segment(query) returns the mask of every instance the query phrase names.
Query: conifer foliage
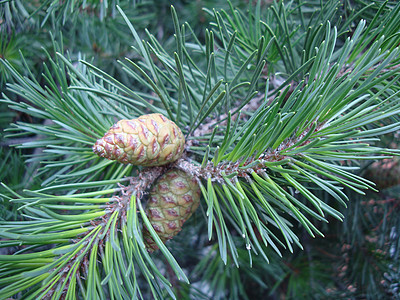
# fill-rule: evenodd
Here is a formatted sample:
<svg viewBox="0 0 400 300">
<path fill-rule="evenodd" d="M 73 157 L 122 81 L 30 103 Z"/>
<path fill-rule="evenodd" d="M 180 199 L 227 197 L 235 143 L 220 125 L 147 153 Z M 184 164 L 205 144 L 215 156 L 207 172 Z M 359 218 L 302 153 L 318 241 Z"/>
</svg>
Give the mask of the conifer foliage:
<svg viewBox="0 0 400 300">
<path fill-rule="evenodd" d="M 326 234 L 338 223 L 355 228 L 359 225 L 349 211 L 360 204 L 368 211 L 367 193 L 375 191 L 374 177 L 361 169 L 374 159 L 390 159 L 398 150 L 384 145 L 380 138 L 399 131 L 400 95 L 400 4 L 393 1 L 292 1 L 287 2 L 251 1 L 247 4 L 225 1 L 221 9 L 207 9 L 207 0 L 201 16 L 207 16 L 208 25 L 190 18 L 193 3 L 181 11 L 171 5 L 164 36 L 157 35 L 157 27 L 144 30 L 139 16 L 152 10 L 152 1 L 45 1 L 41 4 L 24 4 L 18 0 L 0 1 L 4 23 L 0 23 L 2 39 L 12 45 L 14 40 L 6 34 L 51 28 L 52 34 L 40 67 L 31 59 L 14 60 L 2 55 L 0 71 L 5 80 L 1 103 L 23 117 L 6 128 L 6 137 L 29 156 L 25 164 L 32 167 L 36 179 L 22 188 L 7 180 L 0 184 L 4 208 L 17 207 L 15 220 L 4 216 L 0 230 L 0 246 L 9 252 L 0 256 L 0 298 L 45 299 L 187 299 L 193 298 L 234 299 L 252 298 L 252 293 L 284 293 L 289 297 L 351 295 L 352 288 L 342 289 L 339 280 L 353 280 L 361 290 L 365 282 L 342 268 L 335 279 L 325 277 L 332 264 L 317 258 L 310 240 L 332 242 Z M 104 38 L 117 39 L 119 44 L 104 42 L 110 48 L 93 48 L 99 55 L 92 58 L 84 55 L 83 43 L 74 41 L 70 25 L 79 26 L 83 17 L 106 28 Z M 308 290 L 287 266 L 301 266 L 306 255 L 310 272 L 301 273 Z M 390 284 L 399 269 L 393 262 L 382 293 L 396 293 L 396 288 Z M 386 254 L 398 263 L 398 246 L 391 239 L 384 244 L 391 247 Z M 346 265 L 357 264 L 352 258 L 350 237 L 341 250 L 347 257 Z M 116 48 L 124 57 L 111 62 L 107 50 Z M 377 290 L 365 292 L 370 298 L 377 295 Z M 382 213 L 383 218 L 396 222 L 388 213 Z M 386 207 L 383 202 L 375 201 L 372 206 Z M 385 226 L 380 223 L 371 239 Z M 391 232 L 391 237 L 399 235 L 398 227 Z"/>
</svg>

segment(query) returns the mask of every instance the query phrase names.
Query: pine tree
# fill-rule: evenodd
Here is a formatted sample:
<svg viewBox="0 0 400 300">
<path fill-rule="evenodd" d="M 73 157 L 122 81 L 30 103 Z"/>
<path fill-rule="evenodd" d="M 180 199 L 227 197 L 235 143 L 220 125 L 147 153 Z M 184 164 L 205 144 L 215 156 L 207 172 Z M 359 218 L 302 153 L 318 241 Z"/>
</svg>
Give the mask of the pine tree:
<svg viewBox="0 0 400 300">
<path fill-rule="evenodd" d="M 6 130 L 2 145 L 13 144 L 18 151 L 4 147 L 1 153 L 1 193 L 3 210 L 1 214 L 0 247 L 6 249 L 0 257 L 0 298 L 53 299 L 252 299 L 261 297 L 298 299 L 355 298 L 399 298 L 399 228 L 396 168 L 384 168 L 383 164 L 397 165 L 396 134 L 400 127 L 400 71 L 400 4 L 395 1 L 305 1 L 275 2 L 268 1 L 224 2 L 216 10 L 206 1 L 178 2 L 172 7 L 165 1 L 50 1 L 24 3 L 19 0 L 1 1 L 1 105 L 8 108 L 2 115 L 7 122 L 17 119 Z"/>
</svg>

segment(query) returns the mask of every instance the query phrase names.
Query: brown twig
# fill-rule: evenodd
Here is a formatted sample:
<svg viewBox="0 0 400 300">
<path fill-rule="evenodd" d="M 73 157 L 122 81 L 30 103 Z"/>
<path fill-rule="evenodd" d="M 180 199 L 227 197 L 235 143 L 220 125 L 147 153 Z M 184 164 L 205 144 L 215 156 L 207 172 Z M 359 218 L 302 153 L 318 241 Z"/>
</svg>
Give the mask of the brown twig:
<svg viewBox="0 0 400 300">
<path fill-rule="evenodd" d="M 220 122 L 227 118 L 229 114 L 225 113 L 215 117 L 214 119 L 210 118 L 205 122 L 195 129 L 191 135 L 191 137 L 199 137 L 204 136 L 211 133 L 216 125 L 220 123 L 226 125 L 227 121 Z M 265 97 L 265 94 L 260 94 L 257 96 L 250 100 L 240 111 L 253 111 L 257 110 L 262 103 L 262 101 Z M 187 146 L 192 146 L 194 140 L 187 140 Z M 238 113 L 232 115 L 232 121 L 236 120 Z M 236 111 L 239 105 L 232 108 L 232 111 Z M 243 114 L 239 115 L 243 119 L 248 117 Z"/>
</svg>

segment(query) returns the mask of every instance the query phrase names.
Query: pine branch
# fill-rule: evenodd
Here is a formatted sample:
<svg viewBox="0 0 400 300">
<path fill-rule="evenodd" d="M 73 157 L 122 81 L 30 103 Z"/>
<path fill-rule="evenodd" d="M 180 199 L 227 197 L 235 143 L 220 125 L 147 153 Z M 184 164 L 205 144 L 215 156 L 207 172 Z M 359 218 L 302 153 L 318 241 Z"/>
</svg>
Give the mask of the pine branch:
<svg viewBox="0 0 400 300">
<path fill-rule="evenodd" d="M 175 8 L 171 9 L 175 33 L 175 52 L 170 53 L 147 31 L 147 41 L 142 39 L 122 9 L 117 7 L 132 34 L 136 59 L 128 58 L 120 64 L 126 76 L 141 88 L 128 86 L 107 72 L 84 60 L 77 62 L 59 51 L 54 58 L 48 53 L 48 65 L 44 65 L 43 86 L 35 76 L 24 77 L 8 61 L 1 62 L 16 82 L 8 85 L 8 91 L 29 101 L 17 102 L 5 94 L 2 101 L 14 109 L 33 116 L 40 121 L 34 124 L 19 122 L 9 129 L 11 138 L 29 135 L 42 135 L 43 139 L 21 144 L 22 148 L 46 147 L 42 154 L 33 156 L 31 161 L 42 161 L 42 173 L 47 175 L 42 188 L 17 193 L 3 184 L 3 197 L 18 205 L 26 221 L 2 222 L 0 247 L 21 247 L 14 255 L 1 255 L 0 296 L 6 298 L 21 292 L 26 299 L 43 298 L 145 298 L 150 295 L 155 298 L 175 297 L 171 284 L 163 275 L 153 255 L 149 255 L 143 231 L 147 231 L 179 280 L 188 282 L 186 275 L 157 232 L 145 204 L 149 191 L 161 177 L 177 166 L 196 181 L 203 195 L 207 236 L 224 264 L 242 265 L 271 259 L 270 247 L 280 256 L 284 248 L 294 253 L 296 246 L 302 250 L 303 237 L 295 230 L 299 223 L 311 237 L 323 236 L 320 223 L 328 223 L 331 217 L 342 220 L 343 216 L 332 203 L 326 201 L 326 194 L 344 206 L 348 200 L 346 188 L 360 194 L 373 187 L 373 183 L 357 175 L 358 161 L 385 158 L 398 152 L 375 145 L 380 135 L 400 130 L 400 123 L 397 116 L 400 112 L 398 74 L 399 52 L 396 31 L 398 4 L 390 12 L 391 18 L 378 16 L 366 27 L 366 21 L 360 21 L 349 38 L 342 37 L 350 23 L 338 28 L 331 25 L 338 2 L 326 5 L 308 20 L 309 24 L 318 19 L 322 25 L 305 27 L 307 14 L 283 3 L 275 4 L 267 11 L 267 18 L 275 20 L 273 28 L 262 22 L 260 1 L 249 15 L 235 9 L 213 13 L 216 31 L 206 31 L 204 44 L 200 42 L 188 24 L 180 25 Z M 176 161 L 150 167 L 119 164 L 119 155 L 108 156 L 116 162 L 97 157 L 90 148 L 117 120 L 134 118 L 149 113 L 158 113 L 176 123 L 188 139 L 185 153 Z M 269 93 L 269 80 L 265 81 L 265 65 L 282 70 L 283 84 Z M 215 280 L 223 286 L 240 286 L 239 270 L 229 269 L 232 281 Z M 223 266 L 211 253 L 203 263 L 203 271 L 209 260 L 216 269 Z M 378 32 L 387 25 L 390 39 Z M 244 296 L 244 290 L 233 290 L 230 295 Z M 111 138 L 114 144 L 131 142 Z M 302 19 L 300 25 L 294 20 L 298 13 Z M 293 87 L 286 85 L 296 79 Z M 144 280 L 149 288 L 141 286 Z"/>
</svg>

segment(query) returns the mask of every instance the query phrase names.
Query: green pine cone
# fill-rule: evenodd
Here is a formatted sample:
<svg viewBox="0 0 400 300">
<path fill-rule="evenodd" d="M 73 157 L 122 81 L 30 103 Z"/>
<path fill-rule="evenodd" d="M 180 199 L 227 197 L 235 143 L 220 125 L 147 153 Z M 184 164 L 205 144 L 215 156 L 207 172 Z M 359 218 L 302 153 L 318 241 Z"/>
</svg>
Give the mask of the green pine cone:
<svg viewBox="0 0 400 300">
<path fill-rule="evenodd" d="M 129 164 L 145 166 L 161 166 L 175 161 L 181 157 L 184 149 L 185 139 L 180 129 L 176 124 L 160 114 L 148 114 L 132 120 L 121 120 L 114 124 L 106 134 L 101 139 L 97 140 L 92 150 L 99 156 L 112 160 L 116 160 L 124 164 Z"/>
<path fill-rule="evenodd" d="M 147 217 L 160 238 L 164 242 L 172 238 L 179 233 L 184 223 L 193 213 L 199 207 L 201 191 L 195 178 L 184 172 L 178 169 L 171 169 L 159 178 L 152 188 L 150 194 L 150 198 L 147 205 L 146 210 Z M 149 252 L 159 249 L 145 226 L 143 232 L 144 241 Z"/>
</svg>

